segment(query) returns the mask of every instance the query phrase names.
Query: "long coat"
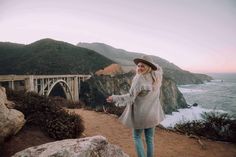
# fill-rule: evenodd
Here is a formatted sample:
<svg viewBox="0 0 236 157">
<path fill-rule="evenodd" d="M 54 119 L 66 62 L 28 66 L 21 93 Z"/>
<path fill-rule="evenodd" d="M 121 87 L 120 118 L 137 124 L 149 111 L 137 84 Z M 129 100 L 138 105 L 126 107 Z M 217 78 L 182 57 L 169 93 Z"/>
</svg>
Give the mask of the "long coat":
<svg viewBox="0 0 236 157">
<path fill-rule="evenodd" d="M 123 124 L 130 128 L 139 129 L 149 128 L 154 127 L 160 123 L 164 118 L 164 114 L 159 98 L 160 94 L 160 90 L 162 79 L 162 70 L 160 67 L 160 70 L 145 74 L 144 75 L 140 74 L 136 74 L 132 81 L 131 87 L 130 88 L 129 93 L 122 95 L 112 95 L 113 101 L 116 102 L 116 105 L 122 106 L 126 105 L 126 107 L 119 119 L 120 119 Z M 151 77 L 157 77 L 157 82 L 153 84 L 153 78 Z"/>
</svg>

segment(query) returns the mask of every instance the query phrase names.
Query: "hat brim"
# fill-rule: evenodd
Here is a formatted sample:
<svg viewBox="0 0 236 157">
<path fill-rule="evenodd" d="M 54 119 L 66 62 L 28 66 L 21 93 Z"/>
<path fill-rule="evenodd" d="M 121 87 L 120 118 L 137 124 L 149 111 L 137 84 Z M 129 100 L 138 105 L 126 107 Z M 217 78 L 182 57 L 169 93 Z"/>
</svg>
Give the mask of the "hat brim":
<svg viewBox="0 0 236 157">
<path fill-rule="evenodd" d="M 155 66 L 153 63 L 152 63 L 145 60 L 138 58 L 136 58 L 133 60 L 136 65 L 140 62 L 141 62 L 148 65 L 153 69 L 151 70 L 155 70 L 153 71 L 157 70 L 156 64 Z"/>
</svg>

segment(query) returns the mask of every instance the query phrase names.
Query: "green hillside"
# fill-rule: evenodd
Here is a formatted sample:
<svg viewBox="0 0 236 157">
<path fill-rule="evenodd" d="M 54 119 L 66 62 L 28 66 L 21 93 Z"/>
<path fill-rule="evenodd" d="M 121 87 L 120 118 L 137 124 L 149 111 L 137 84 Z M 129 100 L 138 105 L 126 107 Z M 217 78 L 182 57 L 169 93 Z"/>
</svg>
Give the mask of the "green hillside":
<svg viewBox="0 0 236 157">
<path fill-rule="evenodd" d="M 27 45 L 24 45 L 4 42 L 0 42 L 0 75 L 13 74 L 79 74 L 87 74 L 92 73 L 115 62 L 107 58 L 95 52 L 95 51 L 84 48 L 81 48 L 68 43 L 54 40 L 50 39 L 43 39 Z"/>
</svg>

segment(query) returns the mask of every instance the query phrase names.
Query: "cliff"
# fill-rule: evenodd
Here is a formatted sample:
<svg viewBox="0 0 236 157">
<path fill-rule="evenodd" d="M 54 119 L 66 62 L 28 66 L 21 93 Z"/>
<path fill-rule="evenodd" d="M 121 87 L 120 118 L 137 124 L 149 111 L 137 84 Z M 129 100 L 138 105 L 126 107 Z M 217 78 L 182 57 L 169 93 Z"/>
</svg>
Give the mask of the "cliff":
<svg viewBox="0 0 236 157">
<path fill-rule="evenodd" d="M 162 85 L 161 87 L 161 91 L 160 100 L 162 105 L 165 112 L 165 113 L 169 114 L 174 111 L 175 111 L 180 108 L 186 108 L 187 106 L 186 100 L 185 99 L 182 94 L 177 87 L 175 82 L 172 80 L 166 77 L 163 77 Z"/>
<path fill-rule="evenodd" d="M 107 104 L 106 101 L 107 96 L 114 94 L 124 94 L 128 92 L 134 73 L 129 73 L 112 76 L 107 75 L 105 76 L 94 76 L 85 82 L 81 84 L 80 99 L 81 100 L 83 101 L 88 105 L 92 107 L 100 107 Z M 174 111 L 176 111 L 176 109 L 181 108 L 187 107 L 187 104 L 183 96 L 178 89 L 175 82 L 172 80 L 168 78 L 164 77 L 163 80 L 161 90 L 161 98 L 160 96 L 161 103 L 165 112 L 166 113 L 170 113 Z"/>
</svg>

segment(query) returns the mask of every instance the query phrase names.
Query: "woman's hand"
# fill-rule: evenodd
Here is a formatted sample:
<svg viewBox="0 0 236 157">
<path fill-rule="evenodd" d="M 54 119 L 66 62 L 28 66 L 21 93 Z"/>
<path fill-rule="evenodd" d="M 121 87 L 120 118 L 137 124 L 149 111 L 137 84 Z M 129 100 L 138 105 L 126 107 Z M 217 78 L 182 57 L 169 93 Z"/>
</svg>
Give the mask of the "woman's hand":
<svg viewBox="0 0 236 157">
<path fill-rule="evenodd" d="M 113 100 L 112 96 L 110 96 L 105 100 L 109 103 L 112 103 L 113 101 Z"/>
</svg>

